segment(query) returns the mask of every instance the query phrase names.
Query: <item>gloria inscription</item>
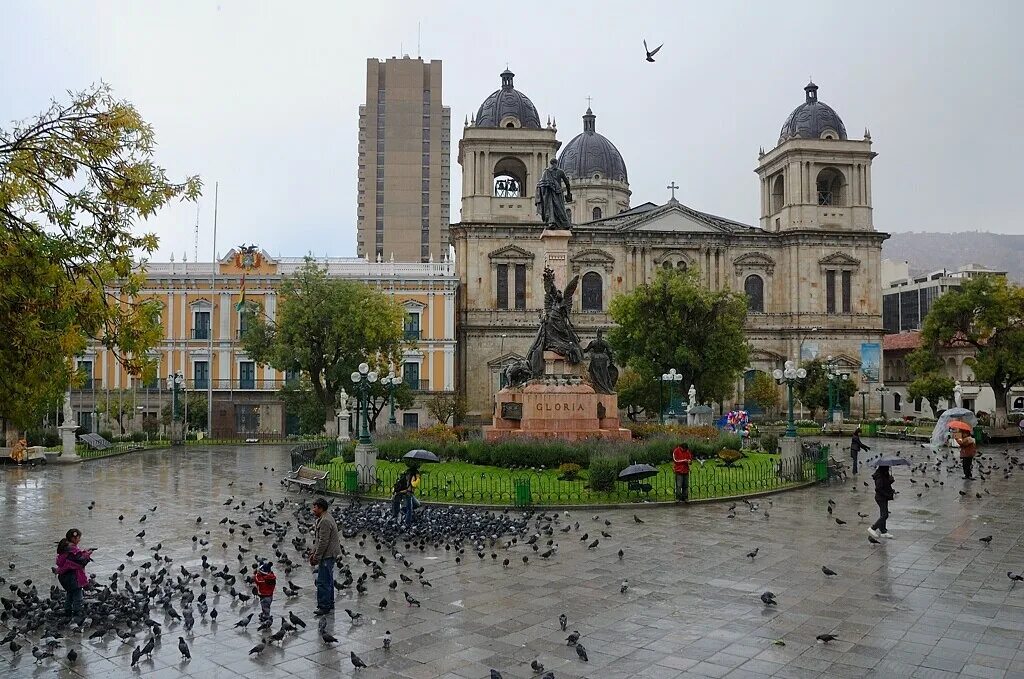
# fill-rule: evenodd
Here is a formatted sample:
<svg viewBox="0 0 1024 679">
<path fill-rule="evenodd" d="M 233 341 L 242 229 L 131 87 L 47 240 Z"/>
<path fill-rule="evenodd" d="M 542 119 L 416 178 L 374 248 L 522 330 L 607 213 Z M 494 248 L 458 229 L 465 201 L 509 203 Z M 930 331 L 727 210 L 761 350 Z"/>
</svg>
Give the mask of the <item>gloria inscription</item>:
<svg viewBox="0 0 1024 679">
<path fill-rule="evenodd" d="M 585 409 L 583 403 L 557 402 L 540 402 L 536 404 L 536 410 L 539 412 L 583 412 Z"/>
</svg>

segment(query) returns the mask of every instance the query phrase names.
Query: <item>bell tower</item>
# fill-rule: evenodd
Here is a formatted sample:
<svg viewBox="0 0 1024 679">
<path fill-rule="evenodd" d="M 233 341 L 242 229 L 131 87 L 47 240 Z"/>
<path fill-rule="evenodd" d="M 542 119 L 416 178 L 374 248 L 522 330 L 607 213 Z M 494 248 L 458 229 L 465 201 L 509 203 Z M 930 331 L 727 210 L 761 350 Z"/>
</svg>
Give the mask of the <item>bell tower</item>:
<svg viewBox="0 0 1024 679">
<path fill-rule="evenodd" d="M 818 86 L 811 81 L 805 88 L 805 101 L 792 112 L 783 124 L 777 146 L 768 152 L 760 151 L 756 171 L 760 179 L 761 191 L 760 225 L 767 231 L 774 232 L 802 229 L 815 229 L 853 231 L 873 231 L 871 187 L 871 163 L 876 154 L 872 151 L 870 133 L 866 130 L 862 140 L 849 139 L 843 121 L 832 108 L 817 98 Z"/>
<path fill-rule="evenodd" d="M 543 170 L 556 155 L 560 144 L 556 139 L 557 127 L 550 119 L 542 126 L 536 109 L 528 97 L 513 87 L 514 74 L 507 69 L 501 75 L 501 87 L 486 98 L 475 116 L 465 122 L 463 136 L 459 143 L 458 161 L 462 169 L 462 222 L 520 223 L 539 222 L 534 203 L 536 184 Z"/>
</svg>

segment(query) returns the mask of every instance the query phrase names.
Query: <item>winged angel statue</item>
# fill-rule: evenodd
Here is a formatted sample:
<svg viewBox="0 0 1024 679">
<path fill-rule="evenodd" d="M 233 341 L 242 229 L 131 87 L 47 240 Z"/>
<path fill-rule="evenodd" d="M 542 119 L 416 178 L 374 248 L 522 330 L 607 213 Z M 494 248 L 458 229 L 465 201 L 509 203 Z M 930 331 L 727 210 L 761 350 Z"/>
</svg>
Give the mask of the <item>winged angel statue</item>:
<svg viewBox="0 0 1024 679">
<path fill-rule="evenodd" d="M 543 351 L 552 351 L 564 357 L 572 365 L 580 363 L 584 357 L 579 342 L 579 338 L 570 319 L 570 312 L 572 305 L 572 299 L 579 281 L 579 275 L 573 277 L 562 292 L 555 285 L 554 271 L 546 267 L 543 274 L 545 293 L 545 307 L 538 333 L 530 349 L 527 359 L 533 375 L 543 375 L 544 371 Z"/>
</svg>

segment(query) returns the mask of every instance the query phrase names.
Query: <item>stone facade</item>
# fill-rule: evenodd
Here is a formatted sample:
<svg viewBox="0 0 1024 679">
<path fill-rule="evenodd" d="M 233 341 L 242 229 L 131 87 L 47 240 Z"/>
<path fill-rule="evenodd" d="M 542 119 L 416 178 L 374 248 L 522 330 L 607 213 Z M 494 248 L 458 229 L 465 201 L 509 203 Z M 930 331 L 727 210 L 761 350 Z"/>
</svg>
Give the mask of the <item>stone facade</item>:
<svg viewBox="0 0 1024 679">
<path fill-rule="evenodd" d="M 753 349 L 749 370 L 771 371 L 789 358 L 834 355 L 850 374 L 859 374 L 861 343 L 882 341 L 880 283 L 881 246 L 887 235 L 873 229 L 870 186 L 871 140 L 796 137 L 782 139 L 777 147 L 759 158 L 762 215 L 759 226 L 751 226 L 686 207 L 673 198 L 661 205 L 646 203 L 604 218 L 574 224 L 568 252 L 569 276 L 580 274 L 574 320 L 584 345 L 611 322 L 608 312 L 610 299 L 652 280 L 658 267 L 695 269 L 709 288 L 746 291 L 752 304 L 746 327 Z M 463 168 L 463 219 L 450 230 L 459 278 L 457 382 L 467 397 L 471 417 L 490 420 L 503 366 L 525 356 L 533 338 L 543 304 L 541 225 L 533 206 L 536 177 L 558 148 L 557 129 L 481 128 L 469 124 L 464 131 L 458 159 Z M 495 196 L 495 178 L 506 174 L 514 166 L 522 178 L 518 197 Z M 743 403 L 743 380 L 738 381 L 735 403 Z"/>
</svg>

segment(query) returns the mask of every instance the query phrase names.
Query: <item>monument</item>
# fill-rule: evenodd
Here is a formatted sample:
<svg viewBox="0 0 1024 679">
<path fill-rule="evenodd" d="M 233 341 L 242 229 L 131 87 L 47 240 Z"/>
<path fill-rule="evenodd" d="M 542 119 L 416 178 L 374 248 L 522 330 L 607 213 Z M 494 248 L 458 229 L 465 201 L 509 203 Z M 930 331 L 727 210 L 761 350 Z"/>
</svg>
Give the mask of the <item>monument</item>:
<svg viewBox="0 0 1024 679">
<path fill-rule="evenodd" d="M 81 462 L 82 458 L 77 455 L 76 446 L 76 432 L 78 428 L 74 423 L 74 413 L 71 404 L 71 398 L 70 391 L 65 392 L 63 407 L 63 422 L 59 428 L 62 444 L 62 453 L 52 461 L 62 464 L 69 464 Z"/>
<path fill-rule="evenodd" d="M 541 235 L 545 253 L 543 278 L 544 308 L 536 336 L 525 359 L 509 364 L 503 372 L 505 386 L 496 394 L 492 426 L 485 428 L 485 440 L 493 441 L 516 437 L 550 438 L 572 441 L 594 438 L 628 440 L 632 437 L 630 431 L 620 426 L 617 399 L 614 389 L 618 376 L 612 350 L 599 330 L 597 339 L 582 348 L 571 318 L 572 301 L 579 281 L 579 275 L 567 281 L 568 244 L 572 234 L 565 202 L 573 200 L 568 178 L 553 159 L 538 183 L 536 205 L 538 213 L 547 227 Z M 585 372 L 583 364 L 587 355 L 591 358 Z"/>
</svg>

